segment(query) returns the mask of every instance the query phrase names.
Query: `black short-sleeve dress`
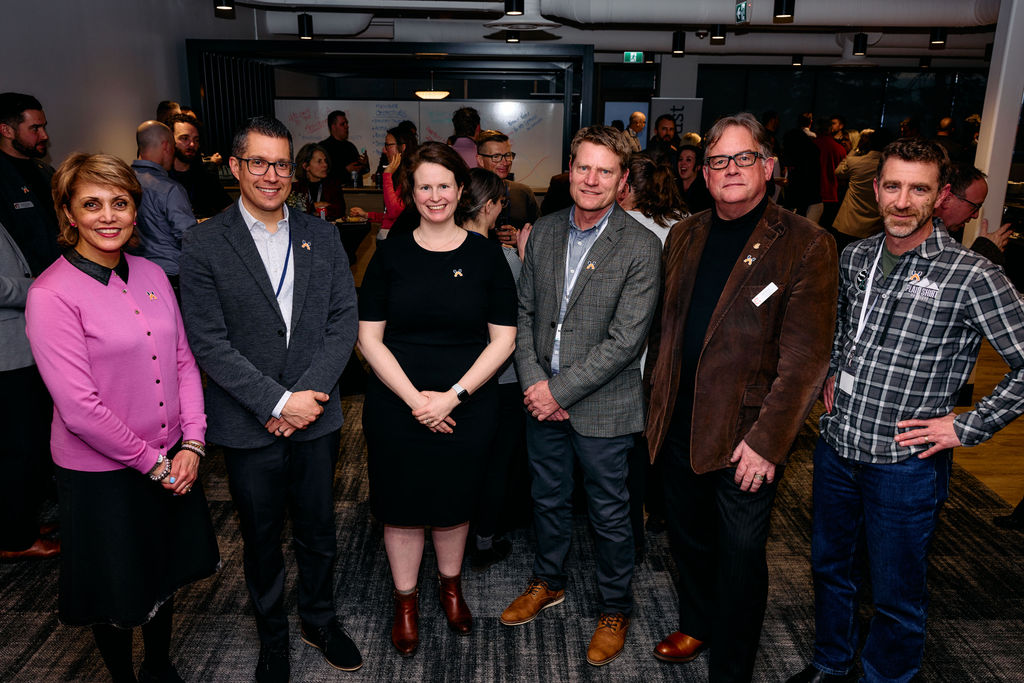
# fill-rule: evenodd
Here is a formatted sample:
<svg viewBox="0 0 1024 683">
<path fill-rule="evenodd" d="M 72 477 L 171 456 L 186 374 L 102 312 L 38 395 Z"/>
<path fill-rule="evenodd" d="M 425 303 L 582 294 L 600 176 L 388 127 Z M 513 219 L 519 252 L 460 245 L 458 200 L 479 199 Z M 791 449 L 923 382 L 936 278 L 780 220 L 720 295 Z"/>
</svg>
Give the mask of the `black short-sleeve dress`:
<svg viewBox="0 0 1024 683">
<path fill-rule="evenodd" d="M 431 252 L 419 246 L 410 232 L 379 242 L 360 289 L 360 320 L 386 322 L 383 341 L 418 390 L 447 391 L 471 367 L 489 341 L 487 324 L 515 326 L 517 310 L 515 286 L 500 246 L 474 233 L 468 233 L 462 244 L 449 252 Z M 481 469 L 496 426 L 497 392 L 494 378 L 451 412 L 456 424 L 451 435 L 432 432 L 416 421 L 403 401 L 371 373 L 363 411 L 363 427 L 367 444 L 371 509 L 380 522 L 402 526 L 453 526 L 469 520 Z"/>
</svg>

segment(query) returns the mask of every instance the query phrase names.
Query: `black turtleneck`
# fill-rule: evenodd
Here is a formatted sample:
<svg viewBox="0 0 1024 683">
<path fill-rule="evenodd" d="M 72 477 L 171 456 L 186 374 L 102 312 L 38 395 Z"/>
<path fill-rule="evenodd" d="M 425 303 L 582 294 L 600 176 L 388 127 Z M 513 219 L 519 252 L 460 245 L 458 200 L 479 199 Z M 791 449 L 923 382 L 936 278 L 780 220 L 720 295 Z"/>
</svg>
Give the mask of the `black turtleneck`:
<svg viewBox="0 0 1024 683">
<path fill-rule="evenodd" d="M 759 203 L 749 212 L 734 220 L 724 220 L 712 206 L 712 221 L 707 240 L 701 255 L 682 337 L 682 361 L 679 388 L 668 438 L 688 452 L 697 366 L 709 324 L 725 285 L 739 259 L 743 257 L 743 249 L 762 216 L 768 201 L 767 192 Z"/>
</svg>

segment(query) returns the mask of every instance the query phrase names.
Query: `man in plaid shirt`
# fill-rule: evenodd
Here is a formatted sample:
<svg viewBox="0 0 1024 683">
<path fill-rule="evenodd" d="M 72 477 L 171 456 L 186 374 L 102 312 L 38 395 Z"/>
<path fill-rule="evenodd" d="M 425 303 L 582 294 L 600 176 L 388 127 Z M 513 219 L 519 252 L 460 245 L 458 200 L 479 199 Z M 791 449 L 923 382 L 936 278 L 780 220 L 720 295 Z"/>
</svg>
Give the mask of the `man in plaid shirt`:
<svg viewBox="0 0 1024 683">
<path fill-rule="evenodd" d="M 861 578 L 854 555 L 862 538 L 866 548 L 876 610 L 860 657 L 866 681 L 908 681 L 921 669 L 927 608 L 927 554 L 939 510 L 947 496 L 953 447 L 981 444 L 1024 411 L 1024 304 L 1000 268 L 954 241 L 934 213 L 949 197 L 949 186 L 940 184 L 947 158 L 938 144 L 921 139 L 901 139 L 885 147 L 874 185 L 885 233 L 850 245 L 841 256 L 837 326 L 824 398 L 826 412 L 821 419 L 821 437 L 814 452 L 812 564 L 815 590 L 816 638 L 813 663 L 789 681 L 839 681 L 849 679 L 857 644 L 857 595 Z M 1012 368 L 999 385 L 969 412 L 954 415 L 955 398 L 972 369 L 983 335 Z"/>
</svg>

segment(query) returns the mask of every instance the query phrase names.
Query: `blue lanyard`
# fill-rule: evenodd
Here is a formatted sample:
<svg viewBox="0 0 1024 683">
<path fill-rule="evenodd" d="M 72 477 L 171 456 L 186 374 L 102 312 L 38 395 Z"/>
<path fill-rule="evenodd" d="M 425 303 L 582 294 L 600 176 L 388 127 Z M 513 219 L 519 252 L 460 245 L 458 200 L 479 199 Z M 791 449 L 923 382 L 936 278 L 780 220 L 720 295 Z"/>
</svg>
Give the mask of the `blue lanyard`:
<svg viewBox="0 0 1024 683">
<path fill-rule="evenodd" d="M 275 294 L 275 298 L 279 298 L 283 285 L 287 271 L 290 259 L 290 254 L 292 249 L 291 245 L 289 241 L 286 253 L 286 259 L 284 263 L 284 266 L 277 289 Z"/>
</svg>

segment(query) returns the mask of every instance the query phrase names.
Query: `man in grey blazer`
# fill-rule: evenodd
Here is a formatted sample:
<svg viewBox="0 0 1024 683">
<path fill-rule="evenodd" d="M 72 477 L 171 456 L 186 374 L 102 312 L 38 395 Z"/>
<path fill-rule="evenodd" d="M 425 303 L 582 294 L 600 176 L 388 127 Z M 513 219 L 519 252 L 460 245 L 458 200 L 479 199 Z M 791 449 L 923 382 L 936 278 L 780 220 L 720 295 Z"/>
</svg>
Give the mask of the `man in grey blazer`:
<svg viewBox="0 0 1024 683">
<path fill-rule="evenodd" d="M 25 331 L 26 322 L 24 312 L 28 290 L 33 280 L 29 264 L 9 232 L 0 223 L 0 388 L 0 434 L 4 435 L 4 445 L 0 449 L 0 467 L 4 473 L 4 483 L 0 500 L 0 559 L 29 559 L 51 557 L 60 552 L 60 542 L 41 537 L 38 516 L 47 478 L 50 472 L 49 429 L 52 412 L 52 403 L 34 362 Z"/>
<path fill-rule="evenodd" d="M 229 165 L 240 186 L 241 200 L 218 215 L 186 232 L 181 259 L 181 290 L 184 321 L 192 350 L 208 377 L 205 393 L 209 441 L 224 446 L 230 490 L 238 512 L 244 543 L 244 568 L 261 642 L 256 681 L 288 681 L 290 669 L 287 613 L 284 606 L 285 571 L 280 539 L 286 511 L 290 512 L 299 577 L 297 594 L 303 641 L 321 650 L 332 667 L 352 671 L 362 665 L 359 651 L 341 628 L 334 611 L 333 570 L 336 547 L 332 486 L 343 418 L 337 382 L 354 346 L 357 328 L 356 297 L 348 261 L 335 229 L 321 220 L 285 208 L 294 170 L 290 132 L 276 119 L 257 117 L 249 120 L 234 138 Z"/>
<path fill-rule="evenodd" d="M 615 199 L 627 180 L 630 146 L 620 132 L 610 127 L 594 126 L 578 131 L 571 145 L 570 190 L 574 206 L 538 220 L 528 243 L 519 286 L 520 305 L 515 360 L 528 413 L 527 442 L 532 479 L 537 547 L 532 577 L 527 590 L 504 611 L 500 619 L 508 626 L 531 622 L 541 610 L 564 601 L 566 578 L 564 563 L 571 540 L 574 461 L 578 460 L 583 471 L 589 511 L 596 537 L 600 618 L 587 652 L 587 661 L 596 666 L 608 663 L 622 651 L 633 603 L 630 586 L 634 561 L 634 547 L 628 514 L 627 455 L 645 421 L 639 361 L 660 289 L 660 240 L 617 207 Z"/>
</svg>

